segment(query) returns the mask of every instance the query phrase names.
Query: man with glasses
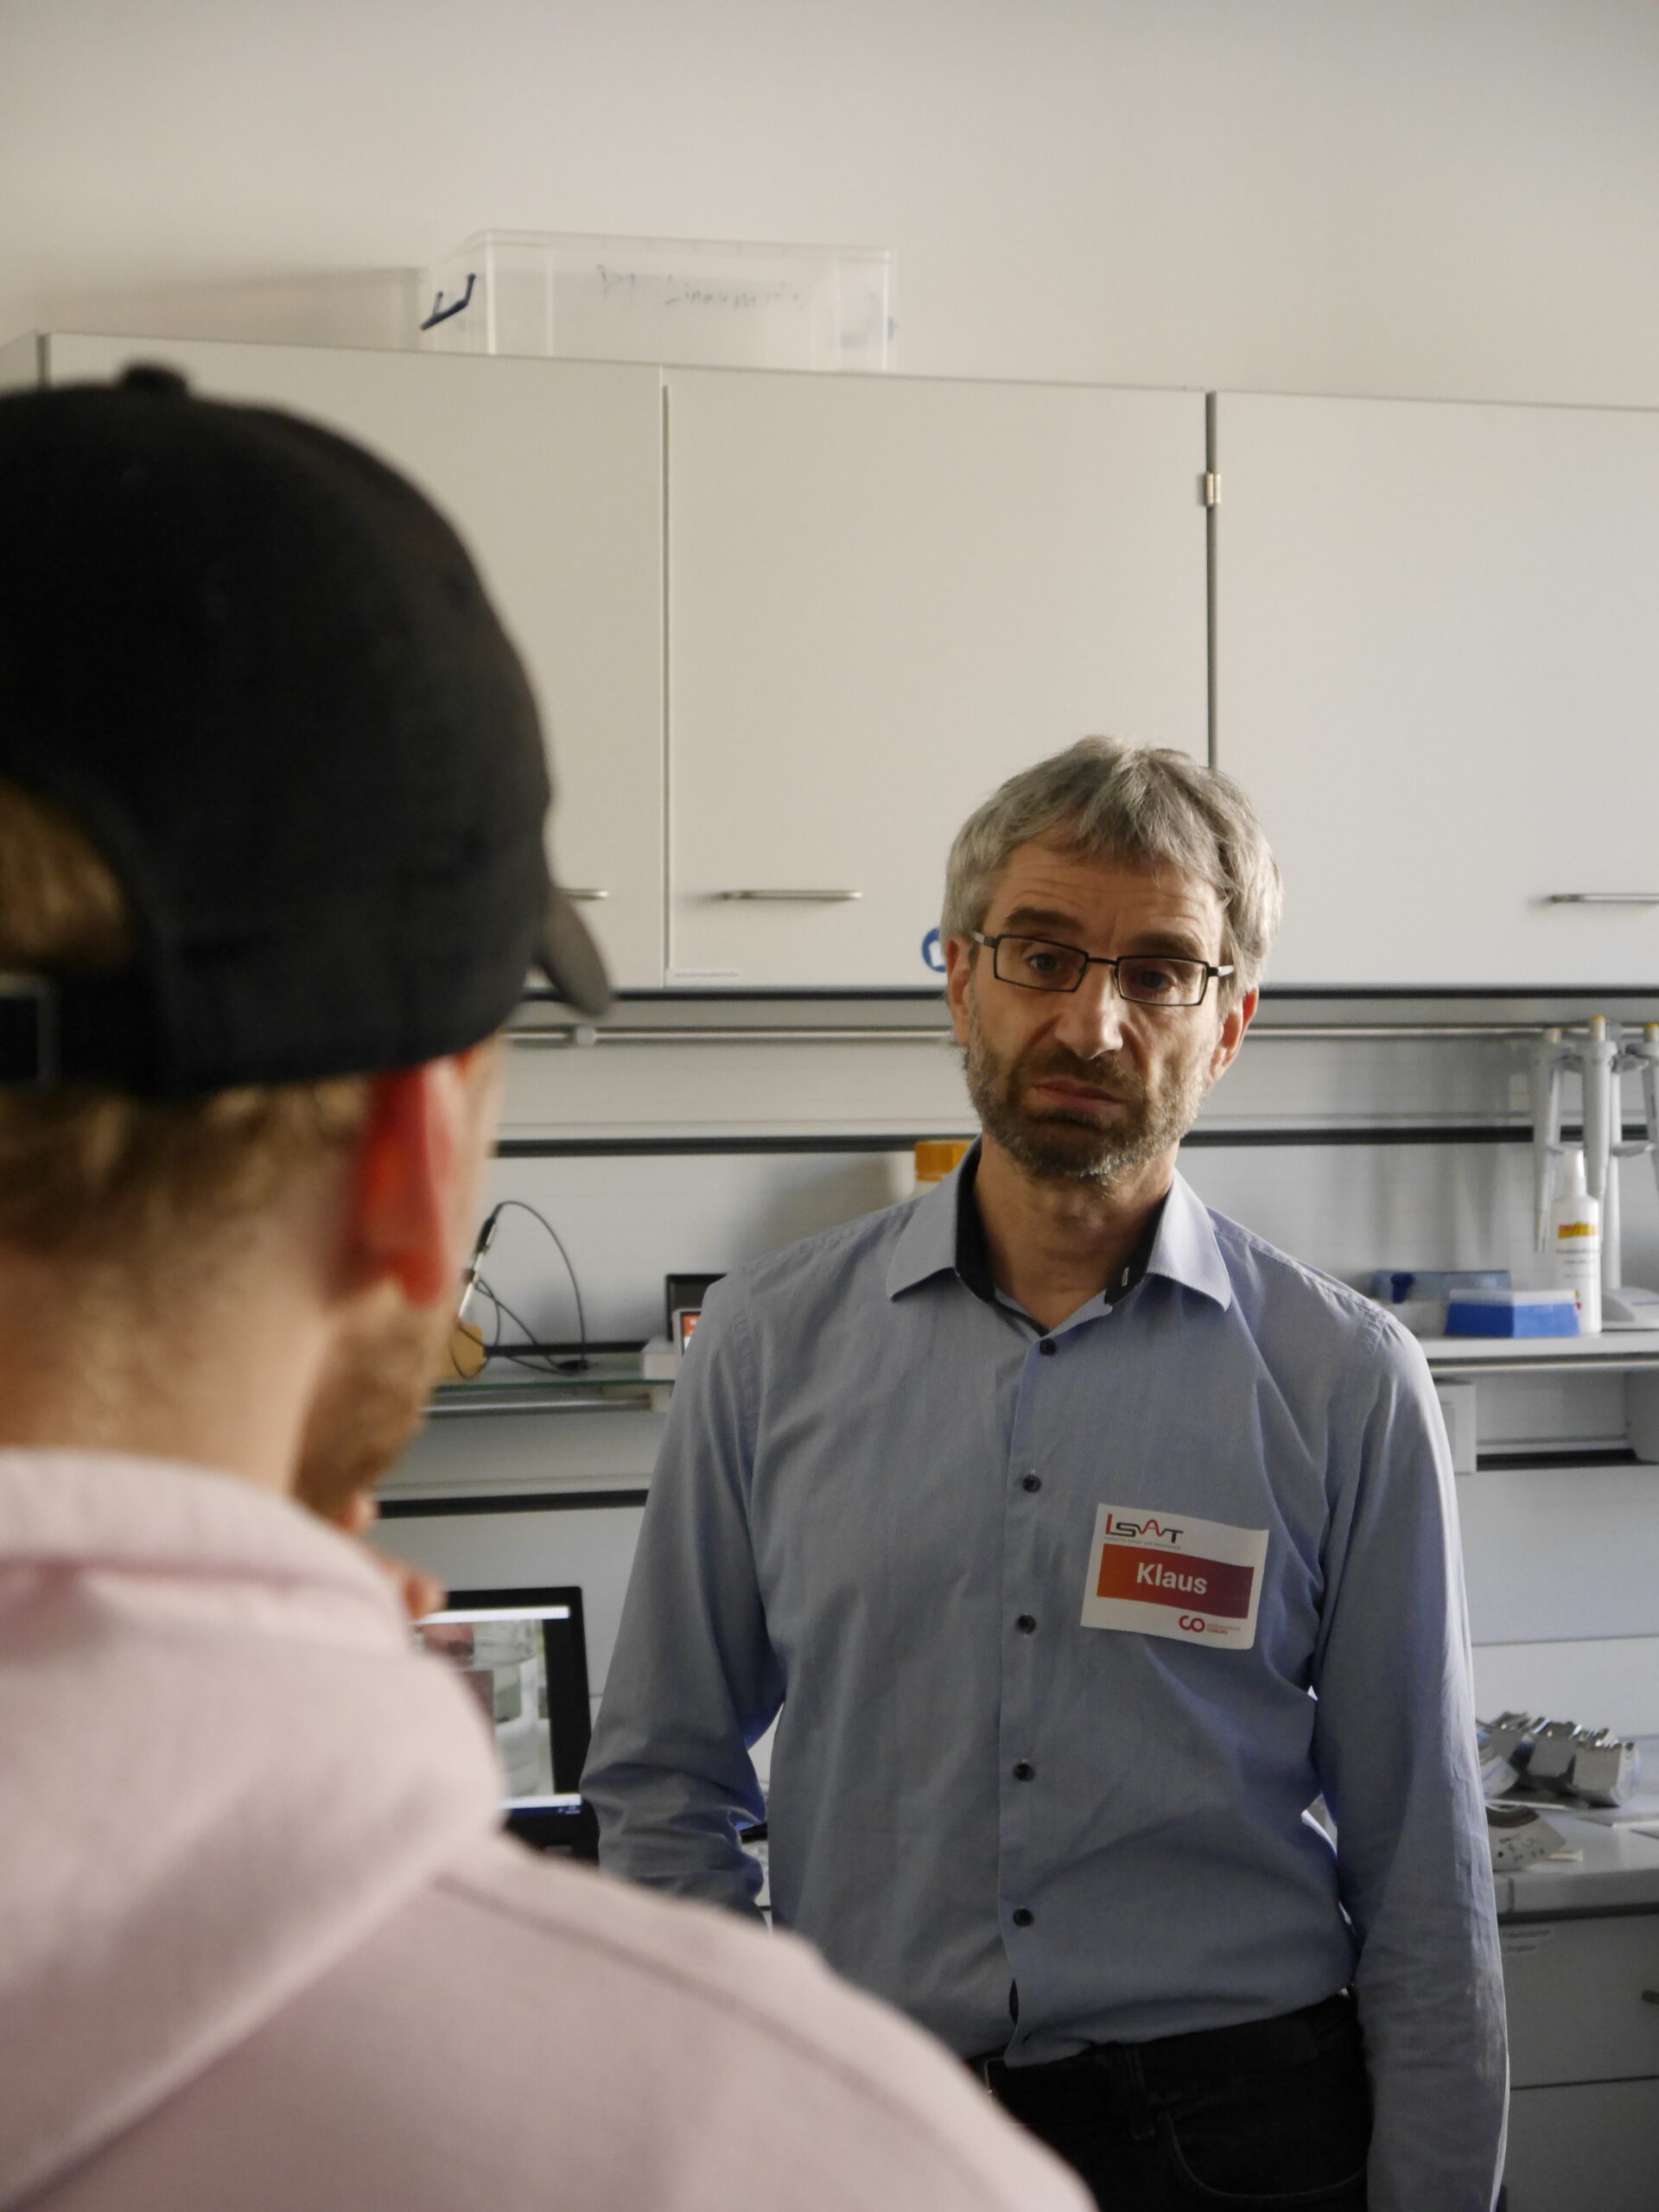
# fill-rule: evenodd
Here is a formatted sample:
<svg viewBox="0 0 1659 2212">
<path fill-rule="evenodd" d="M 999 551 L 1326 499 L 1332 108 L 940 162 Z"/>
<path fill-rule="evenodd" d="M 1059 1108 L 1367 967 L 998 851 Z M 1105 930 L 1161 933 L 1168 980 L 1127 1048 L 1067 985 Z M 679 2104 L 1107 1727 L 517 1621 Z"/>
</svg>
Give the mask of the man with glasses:
<svg viewBox="0 0 1659 2212">
<path fill-rule="evenodd" d="M 1244 1039 L 1279 907 L 1279 874 L 1244 794 L 1182 755 L 1089 740 L 1011 779 L 963 828 L 950 855 L 942 927 L 950 1012 L 982 1138 L 941 1189 L 744 1268 L 712 1294 L 675 1396 L 585 1786 L 600 1815 L 603 1860 L 644 1882 L 752 1911 L 760 1872 L 741 1834 L 767 1810 L 774 1915 L 938 2034 L 1118 2212 L 1218 2202 L 1396 2212 L 1487 2212 L 1497 2183 L 1505 2094 L 1502 2001 L 1448 1453 L 1422 1354 L 1376 1306 L 1205 1208 L 1175 1169 L 1179 1142 Z M 777 1717 L 767 1808 L 747 1749 Z"/>
</svg>

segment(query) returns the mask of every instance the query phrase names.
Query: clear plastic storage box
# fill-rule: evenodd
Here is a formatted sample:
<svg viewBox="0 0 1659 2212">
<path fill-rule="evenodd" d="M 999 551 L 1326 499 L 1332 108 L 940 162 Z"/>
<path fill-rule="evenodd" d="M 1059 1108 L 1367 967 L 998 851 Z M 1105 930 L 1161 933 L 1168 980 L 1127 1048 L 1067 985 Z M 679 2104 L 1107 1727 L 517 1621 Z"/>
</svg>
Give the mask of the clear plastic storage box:
<svg viewBox="0 0 1659 2212">
<path fill-rule="evenodd" d="M 887 250 L 721 243 L 485 231 L 431 269 L 420 344 L 434 350 L 787 369 L 880 371 L 893 366 L 893 255 Z"/>
</svg>

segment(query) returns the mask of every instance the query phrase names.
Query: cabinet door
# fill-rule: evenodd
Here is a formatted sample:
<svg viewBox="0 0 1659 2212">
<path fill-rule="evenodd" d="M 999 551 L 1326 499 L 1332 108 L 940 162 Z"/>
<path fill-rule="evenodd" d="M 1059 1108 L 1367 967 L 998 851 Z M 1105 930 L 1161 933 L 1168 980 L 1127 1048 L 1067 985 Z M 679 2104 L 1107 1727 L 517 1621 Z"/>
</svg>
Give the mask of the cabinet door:
<svg viewBox="0 0 1659 2212">
<path fill-rule="evenodd" d="M 1653 987 L 1659 980 L 1659 415 L 1628 411 L 1223 395 L 1217 402 L 1217 760 L 1255 796 L 1287 880 L 1284 931 L 1268 978 L 1279 984 Z"/>
<path fill-rule="evenodd" d="M 207 392 L 280 404 L 315 416 L 378 451 L 421 484 L 460 529 L 527 664 L 552 742 L 557 791 L 551 835 L 560 879 L 579 896 L 620 986 L 659 988 L 663 965 L 661 397 L 659 372 L 645 367 L 206 342 L 53 336 L 47 349 L 51 381 L 107 377 L 132 359 L 168 361 Z"/>
<path fill-rule="evenodd" d="M 955 829 L 1003 777 L 1089 733 L 1118 734 L 1205 755 L 1207 740 L 1203 401 L 1193 394 L 687 371 L 668 372 L 671 983 L 716 988 L 929 988 L 922 942 L 938 918 L 944 858 Z"/>
<path fill-rule="evenodd" d="M 1659 2081 L 1645 2080 L 1517 2090 L 1511 2097 L 1505 2173 L 1508 2212 L 1652 2212 L 1659 2186 Z"/>
<path fill-rule="evenodd" d="M 1516 2088 L 1659 2075 L 1659 1913 L 1644 1912 L 1625 1916 L 1506 1924 L 1500 1932 L 1508 2012 L 1511 2083 Z"/>
</svg>

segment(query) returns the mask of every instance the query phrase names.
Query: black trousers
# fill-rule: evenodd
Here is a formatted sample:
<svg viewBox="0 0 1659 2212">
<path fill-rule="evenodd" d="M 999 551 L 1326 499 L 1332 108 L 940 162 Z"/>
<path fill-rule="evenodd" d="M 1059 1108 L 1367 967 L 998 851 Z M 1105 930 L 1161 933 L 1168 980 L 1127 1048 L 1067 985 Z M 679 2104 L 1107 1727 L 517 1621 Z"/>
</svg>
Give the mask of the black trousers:
<svg viewBox="0 0 1659 2212">
<path fill-rule="evenodd" d="M 1080 2173 L 1104 2212 L 1195 2212 L 1195 2208 L 1250 2207 L 1256 2212 L 1364 2212 L 1371 2103 L 1357 2022 L 1351 1998 L 1344 1992 L 1304 2011 L 1259 2022 L 1135 2044 L 1101 2044 L 1052 2063 L 1011 2069 L 995 2058 L 974 2067 L 998 2101 Z"/>
</svg>

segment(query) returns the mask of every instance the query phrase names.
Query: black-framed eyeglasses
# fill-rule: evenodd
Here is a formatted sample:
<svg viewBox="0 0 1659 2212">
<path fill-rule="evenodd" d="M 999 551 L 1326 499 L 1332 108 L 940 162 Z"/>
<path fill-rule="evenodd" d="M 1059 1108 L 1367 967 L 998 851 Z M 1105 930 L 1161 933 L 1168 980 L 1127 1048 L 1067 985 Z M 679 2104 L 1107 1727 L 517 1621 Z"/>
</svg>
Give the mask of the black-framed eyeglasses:
<svg viewBox="0 0 1659 2212">
<path fill-rule="evenodd" d="M 969 931 L 971 941 L 993 951 L 993 974 L 998 981 L 1035 990 L 1066 993 L 1078 990 L 1090 965 L 1101 965 L 1110 969 L 1116 995 L 1131 1003 L 1175 1008 L 1198 1007 L 1206 997 L 1211 980 L 1231 976 L 1236 968 L 1188 958 L 1154 954 L 1132 954 L 1115 957 L 1090 956 L 1079 948 L 1038 938 L 1007 933 L 992 936 Z"/>
</svg>

